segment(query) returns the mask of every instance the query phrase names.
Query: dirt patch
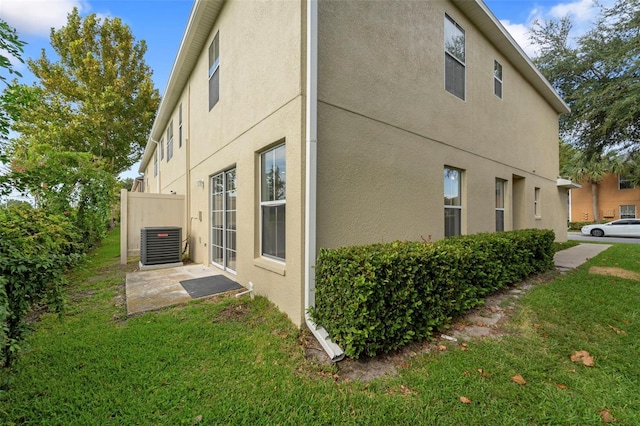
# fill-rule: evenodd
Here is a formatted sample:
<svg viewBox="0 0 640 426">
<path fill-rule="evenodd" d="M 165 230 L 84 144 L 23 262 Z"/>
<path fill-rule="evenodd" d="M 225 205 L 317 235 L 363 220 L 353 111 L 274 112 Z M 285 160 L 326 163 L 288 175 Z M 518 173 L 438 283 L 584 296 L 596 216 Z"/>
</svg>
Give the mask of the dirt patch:
<svg viewBox="0 0 640 426">
<path fill-rule="evenodd" d="M 436 353 L 454 349 L 466 350 L 468 341 L 480 338 L 494 338 L 508 334 L 504 325 L 511 316 L 519 299 L 535 286 L 547 283 L 557 277 L 558 271 L 553 271 L 530 278 L 485 298 L 485 304 L 470 311 L 465 315 L 454 320 L 445 333 L 439 334 L 434 334 L 432 341 L 414 342 L 397 351 L 372 357 L 366 357 L 355 360 L 347 358 L 336 364 L 337 372 L 333 377 L 337 380 L 349 380 L 366 381 L 385 376 L 396 376 L 400 369 L 408 367 L 411 358 L 419 354 L 432 352 Z M 317 340 L 308 332 L 301 342 L 304 346 L 307 359 L 317 365 L 328 365 L 332 364 Z"/>
<path fill-rule="evenodd" d="M 250 312 L 250 307 L 243 303 L 236 305 L 231 305 L 225 308 L 221 311 L 213 318 L 213 322 L 240 321 L 246 317 Z"/>
<path fill-rule="evenodd" d="M 589 272 L 591 274 L 595 274 L 608 276 L 612 276 L 625 279 L 640 281 L 640 275 L 638 273 L 620 268 L 612 267 L 590 267 Z"/>
</svg>

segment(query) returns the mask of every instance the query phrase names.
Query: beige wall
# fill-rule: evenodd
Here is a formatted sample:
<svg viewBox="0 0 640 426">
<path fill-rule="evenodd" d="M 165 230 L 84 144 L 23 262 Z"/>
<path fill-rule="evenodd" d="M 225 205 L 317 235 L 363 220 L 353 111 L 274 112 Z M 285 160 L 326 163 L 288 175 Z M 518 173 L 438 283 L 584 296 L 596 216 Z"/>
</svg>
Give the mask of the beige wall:
<svg viewBox="0 0 640 426">
<path fill-rule="evenodd" d="M 182 150 L 177 145 L 178 104 L 173 110 L 174 130 L 174 156 L 168 163 L 166 155 L 166 126 L 163 132 L 165 145 L 165 159 L 160 164 L 159 177 L 150 181 L 151 190 L 159 186 L 162 193 L 173 191 L 186 196 L 185 216 L 187 220 L 191 260 L 209 265 L 211 258 L 210 178 L 217 173 L 236 167 L 237 179 L 237 272 L 222 271 L 245 287 L 251 281 L 257 294 L 265 295 L 290 316 L 292 321 L 299 325 L 303 320 L 304 186 L 304 99 L 302 91 L 304 67 L 303 24 L 306 11 L 304 2 L 274 2 L 232 1 L 225 4 L 199 56 L 199 60 L 182 92 L 184 138 Z M 287 180 L 286 221 L 286 263 L 261 257 L 259 194 L 260 153 L 280 143 L 286 143 Z M 220 61 L 220 100 L 210 111 L 208 105 L 208 48 L 216 33 L 219 33 Z M 153 159 L 147 169 L 153 177 Z M 204 181 L 204 186 L 197 185 L 199 180 Z"/>
<path fill-rule="evenodd" d="M 560 241 L 566 237 L 566 209 L 556 185 L 558 167 L 557 114 L 455 7 L 446 1 L 414 2 L 356 2 L 320 2 L 319 34 L 318 229 L 318 246 L 335 246 L 398 240 L 438 239 L 444 237 L 443 168 L 449 166 L 463 170 L 463 234 L 495 231 L 495 178 L 507 179 L 506 228 L 552 228 Z M 443 29 L 445 11 L 464 28 L 466 37 L 466 99 L 462 100 L 444 90 L 444 70 Z M 503 100 L 493 94 L 493 66 L 496 59 L 503 65 Z M 533 217 L 534 187 L 541 188 L 540 217 Z M 514 175 L 524 178 L 517 182 L 514 193 Z"/>
<path fill-rule="evenodd" d="M 122 189 L 121 194 L 121 263 L 126 264 L 128 256 L 140 256 L 140 232 L 143 227 L 166 226 L 177 226 L 183 228 L 183 239 L 185 234 L 186 224 L 184 213 L 185 196 L 179 195 L 155 194 L 132 192 Z"/>
</svg>

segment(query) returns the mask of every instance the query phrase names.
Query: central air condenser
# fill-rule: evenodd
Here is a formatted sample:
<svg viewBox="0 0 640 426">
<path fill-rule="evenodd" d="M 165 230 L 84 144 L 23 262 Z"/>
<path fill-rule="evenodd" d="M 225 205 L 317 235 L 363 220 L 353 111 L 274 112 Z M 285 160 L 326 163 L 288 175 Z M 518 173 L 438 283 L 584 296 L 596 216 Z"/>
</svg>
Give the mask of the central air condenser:
<svg viewBox="0 0 640 426">
<path fill-rule="evenodd" d="M 141 229 L 141 265 L 156 265 L 181 262 L 181 254 L 182 228 L 178 227 L 146 227 Z"/>
</svg>

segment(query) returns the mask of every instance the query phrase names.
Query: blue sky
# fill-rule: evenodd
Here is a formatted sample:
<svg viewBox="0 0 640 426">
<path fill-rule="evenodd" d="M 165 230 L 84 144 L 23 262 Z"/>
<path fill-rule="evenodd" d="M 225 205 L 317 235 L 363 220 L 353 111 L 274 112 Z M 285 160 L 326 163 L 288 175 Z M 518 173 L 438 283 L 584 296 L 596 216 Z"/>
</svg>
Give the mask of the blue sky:
<svg viewBox="0 0 640 426">
<path fill-rule="evenodd" d="M 154 72 L 153 81 L 162 94 L 164 90 L 193 4 L 193 0 L 0 0 L 0 17 L 17 29 L 21 38 L 28 43 L 25 49 L 24 58 L 34 58 L 39 56 L 41 49 L 45 48 L 50 59 L 56 58 L 50 49 L 49 40 L 50 27 L 59 28 L 66 23 L 66 16 L 74 7 L 78 7 L 82 15 L 95 13 L 103 17 L 119 17 L 130 27 L 136 39 L 146 41 L 148 49 L 145 59 Z M 578 35 L 590 27 L 596 11 L 593 7 L 593 0 L 485 0 L 485 2 L 516 40 L 530 56 L 535 54 L 535 48 L 529 45 L 527 31 L 534 19 L 546 19 L 557 18 L 569 15 L 574 19 L 575 27 L 574 35 Z M 28 83 L 34 81 L 25 65 L 16 64 L 17 69 L 24 74 L 23 82 Z M 601 0 L 605 5 L 611 4 L 614 0 Z M 136 172 L 126 176 L 137 176 Z M 244 1 L 261 1 L 259 0 L 240 0 Z"/>
</svg>

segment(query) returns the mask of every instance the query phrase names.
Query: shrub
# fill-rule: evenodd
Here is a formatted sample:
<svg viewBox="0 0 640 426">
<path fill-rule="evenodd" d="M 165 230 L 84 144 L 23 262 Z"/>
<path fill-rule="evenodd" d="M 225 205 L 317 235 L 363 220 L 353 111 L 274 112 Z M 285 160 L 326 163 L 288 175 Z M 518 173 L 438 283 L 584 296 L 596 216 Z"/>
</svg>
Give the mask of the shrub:
<svg viewBox="0 0 640 426">
<path fill-rule="evenodd" d="M 311 319 L 325 327 L 336 343 L 342 346 L 348 356 L 355 358 L 365 355 L 371 356 L 394 350 L 412 341 L 425 339 L 455 316 L 483 303 L 485 296 L 531 275 L 553 268 L 554 232 L 546 230 L 522 230 L 516 231 L 456 237 L 433 243 L 399 242 L 333 249 L 320 249 L 316 267 L 316 306 L 310 310 Z"/>
<path fill-rule="evenodd" d="M 50 215 L 42 210 L 33 209 L 28 203 L 0 209 L 0 365 L 9 365 L 18 349 L 27 329 L 24 319 L 33 306 L 44 301 L 55 310 L 62 309 L 62 298 L 61 287 L 64 281 L 63 273 L 81 258 L 82 236 L 65 215 Z"/>
</svg>

